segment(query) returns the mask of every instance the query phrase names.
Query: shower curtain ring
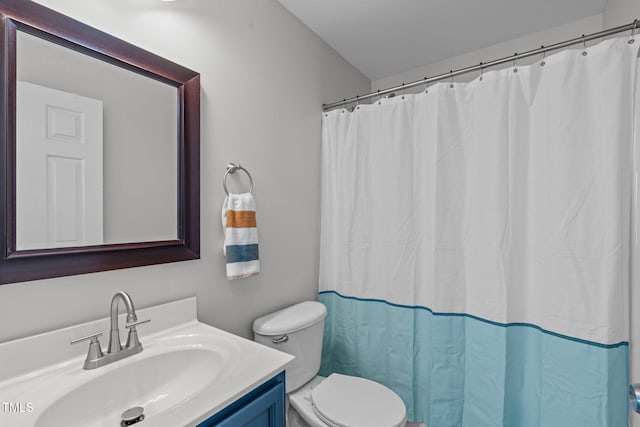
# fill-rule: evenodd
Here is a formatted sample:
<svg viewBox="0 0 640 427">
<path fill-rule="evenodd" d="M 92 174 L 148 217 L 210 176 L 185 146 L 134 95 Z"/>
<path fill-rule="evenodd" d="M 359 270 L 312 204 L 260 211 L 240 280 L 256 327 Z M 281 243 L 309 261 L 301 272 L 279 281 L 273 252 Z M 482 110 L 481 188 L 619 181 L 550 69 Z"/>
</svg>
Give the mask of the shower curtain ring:
<svg viewBox="0 0 640 427">
<path fill-rule="evenodd" d="M 479 81 L 482 81 L 483 79 L 483 74 L 484 70 L 483 66 L 483 62 L 480 62 L 480 72 Z"/>
<path fill-rule="evenodd" d="M 583 33 L 582 37 L 583 45 L 583 49 L 582 56 L 587 56 L 587 53 L 586 48 L 587 50 L 586 41 L 586 37 Z"/>
<path fill-rule="evenodd" d="M 546 64 L 545 57 L 546 59 L 546 51 L 543 49 L 545 48 L 543 44 L 541 47 L 542 51 L 542 60 L 540 64 L 540 66 L 544 67 Z"/>
<path fill-rule="evenodd" d="M 518 56 L 518 52 L 514 53 L 513 66 L 514 67 L 513 71 L 514 73 L 518 73 L 517 62 Z"/>
<path fill-rule="evenodd" d="M 378 100 L 377 104 L 380 105 L 381 105 L 382 94 L 381 96 L 380 93 L 380 89 L 377 90 L 378 94 Z"/>
<path fill-rule="evenodd" d="M 452 88 L 454 88 L 453 79 L 453 70 L 450 70 L 450 83 L 449 87 Z"/>
<path fill-rule="evenodd" d="M 429 84 L 427 80 L 427 79 L 426 75 L 423 80 L 424 80 L 425 84 L 425 89 L 424 93 L 428 93 L 429 89 Z"/>
<path fill-rule="evenodd" d="M 360 109 L 359 102 L 359 95 L 357 95 L 356 98 L 356 103 L 355 108 L 359 110 Z"/>
<path fill-rule="evenodd" d="M 404 100 L 405 98 L 405 84 L 403 81 L 401 91 L 402 94 L 401 99 Z"/>
<path fill-rule="evenodd" d="M 635 31 L 637 26 L 638 20 L 639 19 L 634 19 L 633 26 L 631 32 L 630 39 L 628 42 L 628 44 L 633 44 L 635 41 Z"/>
</svg>

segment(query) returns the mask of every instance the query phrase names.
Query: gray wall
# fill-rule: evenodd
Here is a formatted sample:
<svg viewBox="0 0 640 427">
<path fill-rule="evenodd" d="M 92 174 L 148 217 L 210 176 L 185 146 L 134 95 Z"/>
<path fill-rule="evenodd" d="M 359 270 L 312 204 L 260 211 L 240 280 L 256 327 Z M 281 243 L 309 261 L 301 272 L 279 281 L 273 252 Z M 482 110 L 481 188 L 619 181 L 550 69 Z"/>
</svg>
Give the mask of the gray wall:
<svg viewBox="0 0 640 427">
<path fill-rule="evenodd" d="M 392 87 L 407 82 L 415 81 L 427 76 L 431 76 L 446 73 L 453 69 L 457 69 L 512 55 L 516 52 L 523 52 L 543 45 L 547 45 L 593 32 L 602 31 L 603 20 L 602 13 L 591 17 L 586 18 L 540 32 L 499 43 L 495 45 L 450 58 L 434 63 L 415 68 L 408 71 L 373 81 L 372 86 L 374 90 Z M 466 81 L 476 78 L 479 74 L 470 74 L 456 78 L 457 81 Z M 533 57 L 520 61 L 520 65 L 537 61 L 541 59 Z"/>
<path fill-rule="evenodd" d="M 0 286 L 0 342 L 10 339 L 106 316 L 111 296 L 120 288 L 129 292 L 140 307 L 197 294 L 199 316 L 202 321 L 249 338 L 251 322 L 257 317 L 295 302 L 316 298 L 318 269 L 321 103 L 370 91 L 370 82 L 289 13 L 275 0 L 140 1 L 120 0 L 80 2 L 73 0 L 40 0 L 46 5 L 201 73 L 202 90 L 201 167 L 202 256 L 199 260 Z M 231 161 L 243 164 L 254 176 L 262 271 L 257 277 L 229 282 L 225 277 L 220 219 L 220 207 L 224 197 L 221 182 L 226 163 Z"/>
<path fill-rule="evenodd" d="M 630 23 L 635 19 L 640 19 L 640 1 L 636 0 L 608 0 L 605 10 L 603 14 L 603 18 L 605 29 Z M 636 34 L 640 34 L 640 32 L 636 32 Z"/>
</svg>

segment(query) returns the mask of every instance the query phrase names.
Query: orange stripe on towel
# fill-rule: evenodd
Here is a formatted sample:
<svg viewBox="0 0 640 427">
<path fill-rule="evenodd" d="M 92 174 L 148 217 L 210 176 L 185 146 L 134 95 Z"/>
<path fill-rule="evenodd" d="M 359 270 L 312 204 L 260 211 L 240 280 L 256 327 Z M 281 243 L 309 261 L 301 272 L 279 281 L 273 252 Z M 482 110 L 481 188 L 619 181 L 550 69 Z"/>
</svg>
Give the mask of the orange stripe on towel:
<svg viewBox="0 0 640 427">
<path fill-rule="evenodd" d="M 245 228 L 256 227 L 256 215 L 255 211 L 238 211 L 230 210 L 226 212 L 227 220 L 227 227 L 236 228 Z"/>
</svg>

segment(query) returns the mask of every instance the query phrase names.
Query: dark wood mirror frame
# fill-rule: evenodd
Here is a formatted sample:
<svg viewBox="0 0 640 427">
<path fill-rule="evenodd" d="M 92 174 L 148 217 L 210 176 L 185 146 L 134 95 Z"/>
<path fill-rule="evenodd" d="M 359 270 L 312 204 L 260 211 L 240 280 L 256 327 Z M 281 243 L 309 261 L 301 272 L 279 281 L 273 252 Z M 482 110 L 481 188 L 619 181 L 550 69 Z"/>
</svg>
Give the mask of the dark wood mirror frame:
<svg viewBox="0 0 640 427">
<path fill-rule="evenodd" d="M 0 284 L 10 283 L 187 260 L 200 259 L 200 75 L 195 72 L 29 0 L 3 0 L 0 4 L 0 186 L 3 193 L 0 203 L 0 225 L 2 229 L 3 249 L 0 259 Z M 19 30 L 173 86 L 177 88 L 178 131 L 176 148 L 178 152 L 178 219 L 176 240 L 20 251 L 16 249 L 16 35 Z"/>
</svg>

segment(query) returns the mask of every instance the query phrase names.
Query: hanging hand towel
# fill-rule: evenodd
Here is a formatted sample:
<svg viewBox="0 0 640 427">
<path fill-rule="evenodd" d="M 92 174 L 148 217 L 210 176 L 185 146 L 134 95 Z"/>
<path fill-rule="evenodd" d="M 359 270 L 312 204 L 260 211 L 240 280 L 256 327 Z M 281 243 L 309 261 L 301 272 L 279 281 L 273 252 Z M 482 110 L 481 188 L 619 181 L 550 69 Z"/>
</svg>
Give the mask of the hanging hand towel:
<svg viewBox="0 0 640 427">
<path fill-rule="evenodd" d="M 225 236 L 223 251 L 227 262 L 226 267 L 228 280 L 251 277 L 258 274 L 260 270 L 258 248 L 258 240 L 256 222 L 255 202 L 251 193 L 235 194 L 229 193 L 225 199 L 222 208 L 222 223 Z"/>
</svg>

